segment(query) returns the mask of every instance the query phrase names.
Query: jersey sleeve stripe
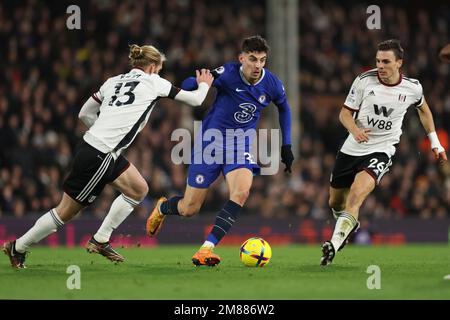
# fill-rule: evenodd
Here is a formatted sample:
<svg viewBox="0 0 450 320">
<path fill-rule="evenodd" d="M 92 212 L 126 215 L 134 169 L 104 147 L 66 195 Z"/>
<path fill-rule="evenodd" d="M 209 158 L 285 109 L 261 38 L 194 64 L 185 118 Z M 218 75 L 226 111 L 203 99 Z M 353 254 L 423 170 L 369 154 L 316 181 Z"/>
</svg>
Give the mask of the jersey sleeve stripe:
<svg viewBox="0 0 450 320">
<path fill-rule="evenodd" d="M 419 81 L 417 80 L 416 80 L 403 76 L 403 80 L 404 79 L 416 85 L 419 85 Z"/>
<path fill-rule="evenodd" d="M 413 103 L 413 106 L 417 108 L 420 108 L 423 104 L 423 102 L 424 100 L 422 96 L 417 102 Z"/>
<path fill-rule="evenodd" d="M 177 87 L 172 85 L 172 86 L 168 95 L 168 98 L 173 99 L 174 99 L 176 95 L 180 92 L 181 89 Z"/>
<path fill-rule="evenodd" d="M 376 71 L 372 71 L 370 72 L 364 73 L 360 75 L 359 74 L 359 79 L 362 79 L 368 77 L 374 77 L 378 75 L 378 72 Z"/>
<path fill-rule="evenodd" d="M 100 99 L 98 99 L 98 98 L 95 93 L 91 95 L 91 96 L 94 100 L 100 104 L 102 103 Z"/>
<path fill-rule="evenodd" d="M 344 104 L 343 107 L 353 112 L 356 112 L 360 110 L 356 109 L 355 109 L 348 106 Z"/>
</svg>

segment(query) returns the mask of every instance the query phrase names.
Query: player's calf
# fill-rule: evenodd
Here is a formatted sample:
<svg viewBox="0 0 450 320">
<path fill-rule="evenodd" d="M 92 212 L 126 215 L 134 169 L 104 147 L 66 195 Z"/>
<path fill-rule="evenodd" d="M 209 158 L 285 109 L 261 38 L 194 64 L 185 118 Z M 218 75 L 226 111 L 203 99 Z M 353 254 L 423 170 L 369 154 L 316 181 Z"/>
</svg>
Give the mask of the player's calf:
<svg viewBox="0 0 450 320">
<path fill-rule="evenodd" d="M 179 210 L 179 214 L 182 216 L 186 217 L 190 217 L 195 215 L 200 211 L 202 203 L 184 201 L 184 199 L 181 199 L 179 203 L 180 203 Z"/>
</svg>

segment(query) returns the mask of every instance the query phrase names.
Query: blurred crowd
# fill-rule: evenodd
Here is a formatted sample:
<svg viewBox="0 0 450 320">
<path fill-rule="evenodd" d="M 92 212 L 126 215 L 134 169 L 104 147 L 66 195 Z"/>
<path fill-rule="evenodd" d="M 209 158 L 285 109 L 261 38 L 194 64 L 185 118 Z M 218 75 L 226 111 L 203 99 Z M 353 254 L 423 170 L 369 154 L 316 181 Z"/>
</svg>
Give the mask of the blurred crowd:
<svg viewBox="0 0 450 320">
<path fill-rule="evenodd" d="M 20 217 L 30 212 L 43 212 L 55 206 L 60 200 L 62 182 L 69 169 L 74 149 L 86 129 L 77 118 L 78 111 L 86 99 L 109 77 L 128 70 L 128 44 L 153 44 L 164 52 L 168 58 L 161 75 L 178 85 L 198 67 L 216 67 L 227 61 L 235 60 L 243 37 L 255 34 L 265 35 L 265 1 L 174 0 L 120 1 L 97 0 L 76 2 L 81 9 L 81 30 L 67 30 L 66 25 L 68 1 L 53 2 L 51 7 L 37 0 L 0 2 L 0 99 L 0 214 Z M 365 29 L 366 6 L 310 1 L 301 1 L 299 7 L 300 41 L 301 117 L 292 121 L 299 121 L 301 130 L 300 145 L 292 175 L 287 177 L 281 170 L 277 175 L 256 177 L 244 213 L 281 218 L 292 215 L 322 219 L 329 217 L 328 200 L 329 176 L 333 167 L 335 154 L 347 134 L 338 121 L 339 109 L 355 76 L 359 73 L 373 67 L 376 43 L 387 38 L 399 37 L 406 51 L 404 74 L 420 80 L 445 144 L 450 126 L 449 66 L 438 62 L 437 52 L 449 38 L 450 7 L 410 10 L 392 7 L 382 7 L 382 30 Z M 424 140 L 425 134 L 414 112 L 410 112 L 405 122 L 404 132 L 392 169 L 363 207 L 363 214 L 369 217 L 400 217 L 414 215 L 425 217 L 445 217 L 450 207 L 450 181 L 445 181 L 445 171 L 436 166 Z M 194 120 L 200 120 L 207 110 L 200 108 L 193 109 L 163 98 L 150 116 L 149 123 L 126 152 L 126 156 L 138 169 L 147 181 L 150 189 L 148 196 L 136 210 L 137 215 L 144 217 L 160 195 L 170 196 L 184 192 L 187 166 L 173 164 L 170 157 L 174 142 L 170 141 L 171 132 L 178 127 L 192 129 Z M 228 198 L 226 185 L 221 177 L 210 190 L 201 214 L 218 210 Z M 116 195 L 112 187 L 106 187 L 101 197 L 83 213 L 103 217 Z M 319 102 L 317 97 L 332 97 Z"/>
<path fill-rule="evenodd" d="M 441 142 L 447 150 L 450 125 L 450 66 L 438 60 L 438 52 L 450 40 L 450 6 L 444 2 L 434 3 L 427 8 L 415 1 L 403 2 L 401 6 L 381 5 L 381 29 L 367 30 L 366 21 L 371 14 L 365 13 L 369 4 L 355 4 L 349 1 L 335 2 L 303 1 L 299 12 L 301 37 L 300 50 L 300 72 L 302 100 L 301 136 L 300 176 L 312 183 L 313 195 L 326 193 L 326 187 L 317 179 L 305 176 L 314 176 L 313 172 L 325 173 L 325 180 L 332 169 L 334 155 L 345 139 L 346 133 L 338 121 L 338 116 L 343 100 L 356 76 L 360 73 L 375 67 L 376 44 L 383 40 L 395 38 L 400 40 L 405 51 L 402 73 L 409 77 L 419 79 L 423 87 L 425 97 L 432 111 Z M 419 121 L 417 113 L 411 107 L 405 118 L 401 140 L 390 171 L 381 181 L 381 187 L 371 194 L 363 206 L 361 217 L 395 217 L 414 216 L 443 218 L 447 216 L 450 208 L 450 182 L 448 165 L 442 168 L 437 166 L 430 149 L 425 132 Z M 320 210 L 319 204 L 310 201 L 308 211 Z M 337 97 L 319 100 L 320 96 Z"/>
</svg>

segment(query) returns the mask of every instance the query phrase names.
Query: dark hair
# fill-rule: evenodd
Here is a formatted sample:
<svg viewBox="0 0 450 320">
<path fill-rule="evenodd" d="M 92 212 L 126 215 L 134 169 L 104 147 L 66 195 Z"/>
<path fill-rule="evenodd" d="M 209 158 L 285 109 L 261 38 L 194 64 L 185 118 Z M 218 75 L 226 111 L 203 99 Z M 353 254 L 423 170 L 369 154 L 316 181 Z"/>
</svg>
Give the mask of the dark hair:
<svg viewBox="0 0 450 320">
<path fill-rule="evenodd" d="M 242 52 L 247 52 L 245 53 L 252 52 L 263 52 L 268 53 L 269 49 L 269 47 L 265 39 L 258 35 L 254 36 L 252 36 L 244 39 L 242 43 Z"/>
<path fill-rule="evenodd" d="M 399 59 L 403 59 L 404 50 L 401 46 L 400 41 L 395 39 L 391 39 L 382 42 L 378 44 L 378 50 L 381 51 L 387 51 L 392 50 L 397 60 Z"/>
</svg>

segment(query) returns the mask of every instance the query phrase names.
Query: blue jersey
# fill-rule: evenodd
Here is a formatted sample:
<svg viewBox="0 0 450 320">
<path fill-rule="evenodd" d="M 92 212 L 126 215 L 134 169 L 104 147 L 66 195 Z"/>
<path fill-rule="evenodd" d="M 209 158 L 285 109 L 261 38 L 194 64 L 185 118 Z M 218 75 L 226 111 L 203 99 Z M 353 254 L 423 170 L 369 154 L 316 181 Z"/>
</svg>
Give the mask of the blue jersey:
<svg viewBox="0 0 450 320">
<path fill-rule="evenodd" d="M 215 78 L 213 85 L 218 91 L 217 96 L 210 110 L 203 120 L 202 127 L 203 132 L 209 129 L 217 129 L 225 136 L 227 129 L 241 129 L 245 131 L 249 129 L 256 129 L 257 124 L 262 110 L 272 102 L 279 107 L 280 115 L 280 121 L 283 139 L 283 144 L 290 144 L 290 112 L 284 88 L 281 81 L 267 69 L 263 69 L 261 78 L 254 84 L 250 84 L 244 77 L 241 70 L 241 64 L 237 63 L 227 63 L 211 72 Z M 195 78 L 189 78 L 189 84 L 186 80 L 183 85 L 183 89 L 194 89 L 196 85 Z"/>
<path fill-rule="evenodd" d="M 263 69 L 261 78 L 254 84 L 250 84 L 244 77 L 241 70 L 241 65 L 237 63 L 228 63 L 212 71 L 215 78 L 213 85 L 218 91 L 216 99 L 211 109 L 203 121 L 203 129 L 213 128 L 218 129 L 223 132 L 227 129 L 236 129 L 240 128 L 244 130 L 251 129 L 256 129 L 257 123 L 260 117 L 262 109 L 269 105 L 272 100 L 275 104 L 279 105 L 286 101 L 286 95 L 282 84 L 280 80 L 268 70 Z"/>
<path fill-rule="evenodd" d="M 202 122 L 201 130 L 196 138 L 191 165 L 189 169 L 188 185 L 199 188 L 207 187 L 214 181 L 220 171 L 224 174 L 239 167 L 257 168 L 257 164 L 250 155 L 253 141 L 256 137 L 256 128 L 262 109 L 266 107 L 272 102 L 278 107 L 283 145 L 290 144 L 290 135 L 291 123 L 290 110 L 282 83 L 276 76 L 266 69 L 263 69 L 261 77 L 256 83 L 250 84 L 244 77 L 239 63 L 227 63 L 212 71 L 214 78 L 213 86 L 217 89 L 217 95 L 213 104 Z M 224 165 L 212 165 L 203 159 L 197 162 L 196 157 L 201 158 L 207 150 L 214 147 L 214 153 L 223 152 L 218 158 L 224 157 Z M 190 77 L 183 82 L 182 88 L 186 90 L 194 90 L 197 86 L 195 78 Z M 217 141 L 215 137 L 217 132 L 221 133 L 222 141 Z M 240 164 L 238 159 L 245 158 L 245 163 Z M 230 133 L 233 139 L 228 139 Z"/>
</svg>

